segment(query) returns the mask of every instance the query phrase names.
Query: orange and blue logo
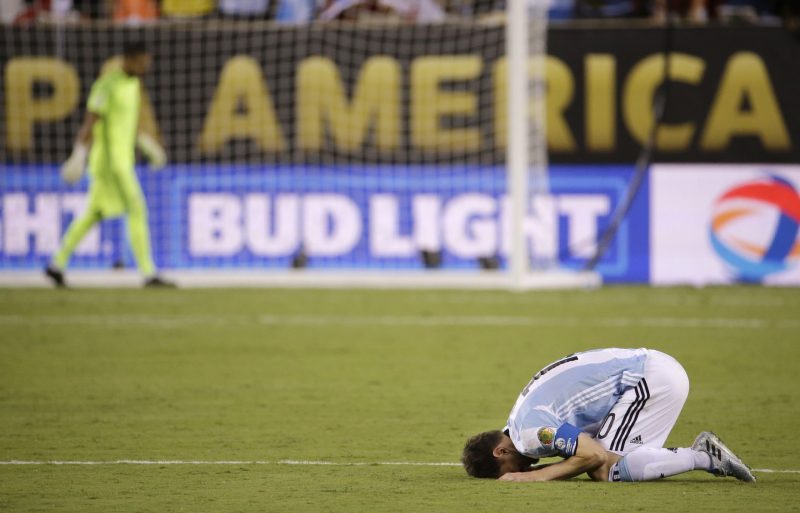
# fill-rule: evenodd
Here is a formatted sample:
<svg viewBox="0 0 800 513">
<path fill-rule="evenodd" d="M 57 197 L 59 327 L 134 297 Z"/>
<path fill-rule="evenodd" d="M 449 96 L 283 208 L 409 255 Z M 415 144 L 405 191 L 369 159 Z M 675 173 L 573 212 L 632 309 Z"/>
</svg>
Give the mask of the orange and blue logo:
<svg viewBox="0 0 800 513">
<path fill-rule="evenodd" d="M 717 254 L 736 272 L 739 279 L 746 282 L 759 282 L 769 275 L 786 270 L 800 262 L 800 195 L 791 182 L 778 176 L 771 175 L 737 186 L 727 191 L 715 203 L 710 230 L 710 241 Z"/>
</svg>

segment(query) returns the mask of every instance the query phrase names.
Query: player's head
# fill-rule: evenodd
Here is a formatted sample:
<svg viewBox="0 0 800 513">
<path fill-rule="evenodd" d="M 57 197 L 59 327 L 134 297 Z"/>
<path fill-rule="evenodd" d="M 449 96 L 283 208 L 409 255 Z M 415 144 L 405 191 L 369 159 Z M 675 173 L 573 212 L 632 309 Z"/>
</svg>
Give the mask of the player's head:
<svg viewBox="0 0 800 513">
<path fill-rule="evenodd" d="M 137 76 L 142 76 L 148 71 L 151 64 L 151 56 L 144 43 L 139 40 L 132 40 L 125 43 L 123 47 L 123 68 L 126 73 Z"/>
<path fill-rule="evenodd" d="M 474 436 L 467 441 L 462 454 L 462 462 L 468 474 L 474 477 L 483 478 L 498 478 L 507 472 L 520 472 L 530 470 L 530 466 L 538 461 L 519 453 L 508 436 L 500 431 L 487 431 Z"/>
</svg>

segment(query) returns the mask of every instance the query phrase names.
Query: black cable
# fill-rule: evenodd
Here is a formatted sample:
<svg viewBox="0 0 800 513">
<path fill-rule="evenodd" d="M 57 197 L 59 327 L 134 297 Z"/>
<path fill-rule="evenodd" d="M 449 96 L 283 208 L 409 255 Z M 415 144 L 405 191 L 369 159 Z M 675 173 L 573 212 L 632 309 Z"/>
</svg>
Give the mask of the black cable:
<svg viewBox="0 0 800 513">
<path fill-rule="evenodd" d="M 627 215 L 638 193 L 652 163 L 656 148 L 656 139 L 659 127 L 661 126 L 668 101 L 671 81 L 670 77 L 671 61 L 670 57 L 674 43 L 674 23 L 668 12 L 664 35 L 664 42 L 662 52 L 664 59 L 664 78 L 663 87 L 658 90 L 654 96 L 653 106 L 654 120 L 647 142 L 643 147 L 637 159 L 634 173 L 623 200 L 618 204 L 611 221 L 600 238 L 594 255 L 584 266 L 585 270 L 594 270 L 600 260 L 605 254 L 615 237 L 622 222 Z"/>
</svg>

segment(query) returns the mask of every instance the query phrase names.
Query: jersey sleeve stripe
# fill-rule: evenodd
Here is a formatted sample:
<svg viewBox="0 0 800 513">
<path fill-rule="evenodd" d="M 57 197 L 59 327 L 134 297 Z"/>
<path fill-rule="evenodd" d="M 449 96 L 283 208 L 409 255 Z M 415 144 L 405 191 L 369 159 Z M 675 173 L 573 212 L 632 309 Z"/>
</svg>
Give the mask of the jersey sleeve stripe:
<svg viewBox="0 0 800 513">
<path fill-rule="evenodd" d="M 613 394 L 616 390 L 616 383 L 617 379 L 612 377 L 586 390 L 570 399 L 558 408 L 557 413 L 560 416 L 566 416 L 569 411 L 594 401 L 606 395 Z M 642 380 L 643 376 L 638 374 L 630 373 L 626 371 L 622 374 L 621 383 L 630 387 L 635 387 Z"/>
<path fill-rule="evenodd" d="M 556 413 L 560 416 L 565 416 L 571 410 L 589 403 L 605 395 L 613 394 L 616 388 L 614 377 L 609 379 L 593 387 L 574 397 L 559 407 Z"/>
</svg>

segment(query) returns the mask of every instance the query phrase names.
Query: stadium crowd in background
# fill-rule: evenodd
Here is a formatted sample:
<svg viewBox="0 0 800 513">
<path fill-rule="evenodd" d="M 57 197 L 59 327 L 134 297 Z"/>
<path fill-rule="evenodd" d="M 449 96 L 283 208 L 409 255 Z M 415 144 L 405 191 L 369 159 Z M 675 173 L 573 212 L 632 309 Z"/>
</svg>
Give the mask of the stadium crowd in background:
<svg viewBox="0 0 800 513">
<path fill-rule="evenodd" d="M 159 19 L 174 20 L 219 18 L 226 19 L 273 20 L 284 23 L 305 23 L 314 21 L 392 19 L 414 23 L 436 23 L 450 18 L 495 17 L 505 9 L 506 0 L 3 0 L 0 4 L 0 21 L 7 23 L 25 24 L 43 21 L 76 21 L 80 19 L 109 19 L 128 24 L 152 23 Z M 682 19 L 694 23 L 703 23 L 716 20 L 727 22 L 778 23 L 782 17 L 789 26 L 796 26 L 800 11 L 798 0 L 550 0 L 550 15 L 552 19 L 645 18 L 662 21 L 670 17 Z"/>
</svg>

